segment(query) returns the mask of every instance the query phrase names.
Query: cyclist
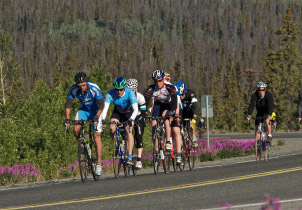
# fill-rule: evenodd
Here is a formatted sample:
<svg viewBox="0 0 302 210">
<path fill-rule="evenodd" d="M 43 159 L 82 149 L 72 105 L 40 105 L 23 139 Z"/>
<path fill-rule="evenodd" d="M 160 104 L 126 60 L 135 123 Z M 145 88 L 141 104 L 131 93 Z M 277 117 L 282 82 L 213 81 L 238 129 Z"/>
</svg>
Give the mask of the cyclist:
<svg viewBox="0 0 302 210">
<path fill-rule="evenodd" d="M 192 90 L 188 89 L 186 84 L 184 81 L 180 80 L 177 84 L 178 89 L 179 89 L 181 100 L 183 106 L 182 115 L 183 118 L 190 118 L 192 119 L 191 124 L 192 122 L 192 131 L 193 143 L 193 147 L 197 147 L 198 145 L 196 134 L 195 129 L 196 131 L 196 121 L 198 109 L 197 98 Z"/>
<path fill-rule="evenodd" d="M 82 72 L 78 72 L 75 76 L 75 80 L 76 84 L 72 85 L 69 92 L 65 106 L 65 120 L 64 125 L 68 127 L 70 124 L 69 116 L 70 114 L 70 109 L 74 98 L 77 97 L 80 102 L 80 107 L 76 115 L 75 120 L 88 120 L 86 119 L 94 120 L 95 125 L 93 129 L 93 134 L 96 145 L 97 160 L 96 173 L 98 176 L 102 175 L 101 158 L 102 147 L 101 136 L 101 124 L 98 119 L 101 114 L 104 107 L 104 100 L 100 88 L 96 84 L 89 82 L 86 73 Z M 74 124 L 74 134 L 77 139 L 79 139 L 79 137 L 81 126 L 80 124 Z"/>
<path fill-rule="evenodd" d="M 134 128 L 135 132 L 135 138 L 134 136 L 135 141 L 135 145 L 137 149 L 137 154 L 138 152 L 136 165 L 135 167 L 138 169 L 140 169 L 142 168 L 142 164 L 141 160 L 142 160 L 143 143 L 142 138 L 144 131 L 145 124 L 146 110 L 146 104 L 145 99 L 143 95 L 137 91 L 138 85 L 138 81 L 135 79 L 128 79 L 127 82 L 127 87 L 133 90 L 137 98 L 138 108 L 139 108 L 137 116 L 135 119 L 135 124 Z"/>
<path fill-rule="evenodd" d="M 203 131 L 204 133 L 205 125 L 204 120 L 205 119 L 201 118 L 198 124 L 199 132 L 199 136 L 201 139 L 202 136 Z"/>
<path fill-rule="evenodd" d="M 302 93 L 300 93 L 298 99 L 298 119 L 300 123 L 302 118 L 302 116 L 301 118 L 302 108 Z"/>
<path fill-rule="evenodd" d="M 256 106 L 256 108 L 257 112 L 256 117 L 266 117 L 265 122 L 267 127 L 268 133 L 268 137 L 267 142 L 271 144 L 272 139 L 271 128 L 270 122 L 273 111 L 274 104 L 273 103 L 273 98 L 272 94 L 268 91 L 266 90 L 267 86 L 267 84 L 262 81 L 261 81 L 256 85 L 257 91 L 252 95 L 251 100 L 248 109 L 248 115 L 247 117 L 248 121 L 251 117 L 252 112 L 253 113 L 254 106 Z M 255 126 L 257 127 L 259 124 L 259 119 L 255 119 Z"/>
<path fill-rule="evenodd" d="M 175 86 L 177 93 L 177 99 L 179 111 L 179 114 L 181 117 L 182 113 L 182 104 L 181 102 L 179 90 L 176 84 L 173 84 L 171 81 L 171 77 L 169 73 L 165 72 L 164 75 L 165 75 L 164 79 L 166 84 L 171 84 Z M 171 124 L 172 130 L 172 134 L 173 138 L 170 137 L 170 142 L 173 139 L 177 141 L 176 136 L 179 136 L 176 134 L 181 132 L 180 131 L 181 119 L 176 119 L 176 121 L 173 121 Z M 179 141 L 181 142 L 181 135 Z"/>
<path fill-rule="evenodd" d="M 133 91 L 126 87 L 127 83 L 126 79 L 122 77 L 117 77 L 113 83 L 114 88 L 108 91 L 105 97 L 105 103 L 103 112 L 101 116 L 101 120 L 104 121 L 106 117 L 109 107 L 110 103 L 113 102 L 114 106 L 113 112 L 111 116 L 110 122 L 127 122 L 126 129 L 127 142 L 127 146 L 128 156 L 126 164 L 129 165 L 133 165 L 132 157 L 132 153 L 134 141 L 132 132 L 132 128 L 134 124 L 134 121 L 137 115 L 138 111 L 137 99 Z M 113 140 L 116 130 L 116 125 L 112 124 L 110 126 L 110 135 Z"/>
<path fill-rule="evenodd" d="M 174 85 L 169 83 L 165 83 L 164 78 L 164 72 L 161 70 L 155 70 L 152 75 L 152 79 L 154 80 L 154 84 L 151 84 L 147 89 L 145 93 L 146 104 L 148 105 L 152 96 L 154 103 L 152 113 L 152 117 L 160 116 L 173 115 L 179 115 L 179 110 L 177 100 L 177 91 Z M 176 160 L 179 165 L 181 162 L 181 139 L 180 132 L 175 133 L 176 147 L 176 153 L 177 151 Z M 171 128 L 168 120 L 165 120 L 164 124 L 165 126 L 167 143 L 166 141 L 166 150 L 170 151 L 172 148 L 172 143 L 170 140 L 171 132 Z M 155 140 L 155 131 L 156 121 L 152 119 L 152 133 L 153 143 Z M 180 121 L 178 117 L 176 123 Z"/>
<path fill-rule="evenodd" d="M 270 122 L 273 123 L 274 129 L 276 129 L 276 123 L 277 125 L 276 118 L 276 114 L 274 111 L 271 116 L 271 118 Z"/>
</svg>

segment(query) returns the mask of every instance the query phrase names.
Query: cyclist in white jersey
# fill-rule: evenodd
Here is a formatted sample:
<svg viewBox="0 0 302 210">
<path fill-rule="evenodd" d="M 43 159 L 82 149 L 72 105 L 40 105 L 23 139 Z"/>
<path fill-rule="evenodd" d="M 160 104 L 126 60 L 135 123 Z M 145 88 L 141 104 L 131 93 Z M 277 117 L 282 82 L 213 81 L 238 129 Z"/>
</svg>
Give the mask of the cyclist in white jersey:
<svg viewBox="0 0 302 210">
<path fill-rule="evenodd" d="M 179 115 L 178 103 L 177 102 L 177 91 L 174 85 L 165 83 L 164 78 L 164 72 L 161 70 L 157 70 L 152 74 L 152 78 L 155 83 L 151 84 L 147 89 L 145 93 L 146 105 L 148 105 L 152 97 L 153 97 L 154 104 L 152 112 L 152 117 L 160 116 L 175 115 Z M 164 124 L 165 126 L 167 143 L 166 141 L 166 149 L 171 151 L 172 147 L 172 142 L 170 142 L 171 128 L 168 120 L 165 120 Z M 155 137 L 155 131 L 156 121 L 152 119 L 152 137 L 154 143 Z M 181 150 L 181 142 L 176 141 L 176 152 L 180 154 Z M 178 139 L 177 135 L 175 139 Z"/>
<path fill-rule="evenodd" d="M 96 174 L 100 176 L 101 174 L 102 176 L 101 159 L 102 146 L 101 137 L 101 130 L 102 130 L 100 121 L 98 119 L 101 114 L 104 107 L 104 100 L 101 92 L 99 88 L 96 84 L 88 82 L 88 78 L 85 72 L 78 72 L 75 76 L 75 80 L 76 84 L 72 85 L 69 91 L 68 97 L 65 106 L 65 120 L 64 125 L 68 127 L 70 124 L 69 116 L 72 103 L 74 98 L 77 97 L 79 100 L 81 105 L 76 115 L 75 120 L 88 120 L 86 119 L 94 120 L 97 129 L 93 128 L 93 135 L 95 140 L 96 146 L 97 159 Z M 81 124 L 74 124 L 74 134 L 77 139 L 79 139 L 79 135 L 81 127 Z"/>
<path fill-rule="evenodd" d="M 142 160 L 143 142 L 143 138 L 142 138 L 144 131 L 145 124 L 146 110 L 146 104 L 144 96 L 141 93 L 137 92 L 138 85 L 138 81 L 135 79 L 128 79 L 127 82 L 127 87 L 133 90 L 136 95 L 138 104 L 138 112 L 137 116 L 135 120 L 135 124 L 134 128 L 135 132 L 134 140 L 137 151 L 137 160 L 135 168 L 140 169 L 142 168 Z"/>
</svg>

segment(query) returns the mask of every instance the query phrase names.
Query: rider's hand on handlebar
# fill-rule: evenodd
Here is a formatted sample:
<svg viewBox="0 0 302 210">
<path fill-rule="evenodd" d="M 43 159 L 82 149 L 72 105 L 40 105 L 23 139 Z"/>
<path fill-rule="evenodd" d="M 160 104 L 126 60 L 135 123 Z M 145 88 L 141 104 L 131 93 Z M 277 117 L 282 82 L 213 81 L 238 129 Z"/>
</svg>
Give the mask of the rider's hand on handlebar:
<svg viewBox="0 0 302 210">
<path fill-rule="evenodd" d="M 132 124 L 133 120 L 132 119 L 128 119 L 127 122 L 128 126 L 131 127 L 132 127 Z"/>
<path fill-rule="evenodd" d="M 66 127 L 69 127 L 70 123 L 70 120 L 69 119 L 65 119 L 64 123 L 62 124 Z"/>
</svg>

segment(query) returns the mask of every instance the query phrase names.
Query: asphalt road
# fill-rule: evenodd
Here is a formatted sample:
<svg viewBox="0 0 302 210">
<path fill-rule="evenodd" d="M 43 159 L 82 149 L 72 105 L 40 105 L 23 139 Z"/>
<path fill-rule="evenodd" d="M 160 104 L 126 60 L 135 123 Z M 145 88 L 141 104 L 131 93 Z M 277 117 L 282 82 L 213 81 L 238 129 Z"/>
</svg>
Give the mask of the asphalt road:
<svg viewBox="0 0 302 210">
<path fill-rule="evenodd" d="M 121 177 L 116 179 L 111 176 L 105 177 L 96 182 L 91 179 L 87 183 L 82 183 L 79 179 L 56 182 L 50 182 L 25 185 L 19 185 L 7 187 L 0 187 L 0 209 L 220 209 L 219 207 L 222 203 L 227 202 L 231 204 L 233 209 L 259 209 L 262 205 L 265 193 L 280 198 L 282 209 L 302 209 L 302 153 L 296 154 L 279 156 L 275 156 L 267 162 L 256 163 L 253 158 L 247 161 L 237 160 L 239 161 L 231 161 L 226 164 L 205 165 L 199 164 L 199 166 L 192 171 L 174 172 L 167 174 L 161 173 L 157 175 L 152 174 L 152 170 L 140 171 L 137 177 L 132 176 L 128 178 Z"/>
<path fill-rule="evenodd" d="M 253 162 L 236 163 L 228 165 L 198 168 L 192 171 L 188 171 L 166 174 L 162 173 L 158 175 L 148 174 L 140 175 L 136 177 L 122 178 L 117 179 L 113 178 L 107 178 L 95 182 L 91 180 L 84 184 L 77 180 L 70 181 L 62 183 L 47 183 L 35 185 L 4 189 L 0 190 L 0 209 L 122 209 L 206 209 L 217 208 L 224 202 L 230 203 L 235 210 L 237 205 L 239 209 L 259 209 L 266 193 L 280 198 L 282 203 L 283 209 L 300 209 L 302 206 L 302 167 L 301 163 L 302 155 L 299 155 L 285 156 L 272 159 L 268 162 L 263 162 L 259 164 Z"/>
</svg>

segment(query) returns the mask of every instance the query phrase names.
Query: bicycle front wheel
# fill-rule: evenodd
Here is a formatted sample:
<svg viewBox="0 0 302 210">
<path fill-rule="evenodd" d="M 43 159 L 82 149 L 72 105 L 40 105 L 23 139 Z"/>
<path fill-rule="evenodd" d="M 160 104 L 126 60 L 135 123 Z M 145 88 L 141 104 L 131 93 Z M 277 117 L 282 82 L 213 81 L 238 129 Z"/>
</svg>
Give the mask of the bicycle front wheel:
<svg viewBox="0 0 302 210">
<path fill-rule="evenodd" d="M 118 178 L 119 172 L 120 163 L 119 150 L 118 141 L 117 137 L 115 137 L 113 143 L 113 167 L 115 178 Z"/>
<path fill-rule="evenodd" d="M 90 144 L 90 153 L 91 153 L 88 157 L 88 164 L 92 175 L 95 181 L 97 181 L 99 178 L 100 177 L 96 175 L 96 166 L 97 162 L 96 149 L 95 142 L 92 140 Z"/>
<path fill-rule="evenodd" d="M 87 178 L 88 170 L 87 155 L 87 151 L 83 144 L 80 142 L 79 141 L 78 148 L 78 153 L 79 169 L 82 182 L 85 182 Z"/>
<path fill-rule="evenodd" d="M 158 138 L 156 137 L 153 148 L 153 162 L 154 174 L 157 175 L 159 170 L 159 165 L 160 165 L 158 152 L 159 150 L 159 145 Z"/>
</svg>

